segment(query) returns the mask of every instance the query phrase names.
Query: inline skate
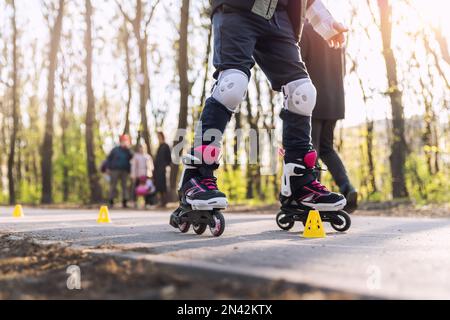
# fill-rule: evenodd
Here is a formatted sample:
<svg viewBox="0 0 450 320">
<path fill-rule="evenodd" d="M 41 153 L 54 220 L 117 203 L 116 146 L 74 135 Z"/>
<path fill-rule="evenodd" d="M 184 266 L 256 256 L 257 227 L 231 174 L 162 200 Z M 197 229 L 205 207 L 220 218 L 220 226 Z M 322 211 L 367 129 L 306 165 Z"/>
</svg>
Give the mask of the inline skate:
<svg viewBox="0 0 450 320">
<path fill-rule="evenodd" d="M 218 167 L 217 163 L 207 164 L 200 163 L 200 157 L 196 157 L 194 152 L 194 155 L 189 155 L 183 158 L 184 169 L 180 183 L 179 190 L 180 206 L 171 216 L 170 221 L 170 225 L 184 233 L 188 232 L 192 226 L 195 233 L 201 235 L 205 232 L 208 227 L 214 237 L 219 237 L 225 232 L 225 220 L 221 211 L 227 208 L 228 202 L 225 194 L 219 191 L 217 184 L 217 180 L 213 173 Z M 204 149 L 201 153 L 204 154 Z"/>
<path fill-rule="evenodd" d="M 284 169 L 281 196 L 280 194 L 281 209 L 276 218 L 278 226 L 283 230 L 287 231 L 292 229 L 296 222 L 302 222 L 305 226 L 311 210 L 318 210 L 323 222 L 330 223 L 333 229 L 339 232 L 347 232 L 351 226 L 351 220 L 349 215 L 343 210 L 347 203 L 345 197 L 339 194 L 331 192 L 317 180 L 317 169 L 316 165 L 317 159 L 317 152 L 312 150 L 302 159 L 297 159 L 284 162 Z"/>
</svg>

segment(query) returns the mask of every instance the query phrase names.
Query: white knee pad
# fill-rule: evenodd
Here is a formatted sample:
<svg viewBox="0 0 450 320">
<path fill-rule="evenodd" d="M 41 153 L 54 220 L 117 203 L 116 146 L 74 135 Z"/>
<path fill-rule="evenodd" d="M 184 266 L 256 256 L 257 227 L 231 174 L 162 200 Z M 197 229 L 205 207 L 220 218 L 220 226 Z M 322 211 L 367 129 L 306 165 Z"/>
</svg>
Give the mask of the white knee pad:
<svg viewBox="0 0 450 320">
<path fill-rule="evenodd" d="M 235 69 L 229 69 L 222 72 L 213 91 L 212 97 L 218 101 L 234 113 L 245 98 L 247 92 L 249 81 L 248 76 L 243 72 L 239 70 Z"/>
<path fill-rule="evenodd" d="M 283 87 L 283 91 L 285 96 L 285 103 L 284 108 L 290 112 L 304 116 L 312 116 L 313 111 L 315 107 L 317 99 L 317 91 L 310 79 L 301 79 L 292 82 Z"/>
</svg>

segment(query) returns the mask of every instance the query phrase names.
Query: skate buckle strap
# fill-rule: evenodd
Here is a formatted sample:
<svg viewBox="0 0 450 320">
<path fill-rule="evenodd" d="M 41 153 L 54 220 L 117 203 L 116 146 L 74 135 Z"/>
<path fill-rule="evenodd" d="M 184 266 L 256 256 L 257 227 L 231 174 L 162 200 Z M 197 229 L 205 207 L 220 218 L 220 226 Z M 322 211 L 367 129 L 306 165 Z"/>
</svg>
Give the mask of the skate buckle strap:
<svg viewBox="0 0 450 320">
<path fill-rule="evenodd" d="M 327 172 L 328 170 L 329 169 L 324 168 L 318 164 L 315 165 L 311 167 L 307 167 L 299 166 L 294 169 L 294 173 L 298 175 L 310 174 L 314 174 L 320 172 Z"/>
<path fill-rule="evenodd" d="M 204 178 L 200 181 L 202 185 L 206 186 L 209 190 L 218 190 L 217 182 L 217 178 L 213 177 L 206 177 L 208 178 Z"/>
<path fill-rule="evenodd" d="M 317 180 L 316 180 L 312 182 L 312 186 L 317 189 L 323 192 L 329 192 L 329 190 Z"/>
</svg>

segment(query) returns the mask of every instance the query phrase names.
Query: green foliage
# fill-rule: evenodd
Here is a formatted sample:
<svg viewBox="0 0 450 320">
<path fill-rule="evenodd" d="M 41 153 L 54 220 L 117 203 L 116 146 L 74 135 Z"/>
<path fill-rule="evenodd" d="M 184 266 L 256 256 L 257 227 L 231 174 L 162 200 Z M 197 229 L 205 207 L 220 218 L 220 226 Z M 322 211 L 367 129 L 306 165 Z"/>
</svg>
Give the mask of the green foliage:
<svg viewBox="0 0 450 320">
<path fill-rule="evenodd" d="M 450 187 L 449 172 L 442 171 L 431 173 L 429 171 L 425 158 L 414 154 L 409 156 L 406 165 L 406 170 L 407 186 L 410 193 L 410 197 L 415 200 L 418 204 L 437 203 L 450 203 Z"/>
<path fill-rule="evenodd" d="M 61 203 L 65 202 L 75 204 L 86 204 L 89 200 L 89 187 L 87 175 L 86 158 L 86 150 L 84 132 L 81 130 L 83 119 L 71 119 L 70 124 L 65 130 L 65 141 L 63 141 L 60 132 L 54 140 L 54 157 L 53 186 L 54 199 L 55 203 Z M 18 197 L 17 201 L 26 204 L 39 204 L 41 196 L 41 185 L 40 174 L 33 171 L 34 169 L 25 170 L 24 176 L 20 182 L 17 192 Z M 23 151 L 36 150 L 39 146 L 39 140 L 32 137 L 36 136 L 27 130 L 23 130 L 24 137 L 34 141 L 34 144 L 30 144 L 25 146 Z M 64 201 L 63 193 L 65 180 L 64 175 L 65 167 L 67 171 L 68 200 Z M 103 161 L 105 156 L 102 148 L 97 148 L 97 162 Z M 5 203 L 9 200 L 7 194 L 0 194 L 0 203 Z M 35 165 L 40 168 L 40 159 L 35 159 Z M 98 142 L 97 146 L 101 146 L 101 140 L 97 131 Z M 65 144 L 66 156 L 62 151 L 63 143 Z M 102 178 L 103 189 L 107 187 Z M 33 159 L 27 159 L 29 163 Z"/>
<path fill-rule="evenodd" d="M 20 185 L 19 188 L 20 191 L 18 192 L 19 198 L 19 202 L 21 203 L 32 204 L 34 205 L 39 204 L 41 196 L 41 191 L 40 184 L 36 185 L 37 184 L 31 184 L 27 182 L 22 180 Z"/>
<path fill-rule="evenodd" d="M 229 165 L 226 170 L 221 169 L 218 173 L 219 180 L 218 182 L 220 186 L 222 186 L 223 190 L 227 192 L 227 195 L 232 203 L 241 203 L 245 200 L 246 188 L 246 183 L 245 172 L 241 170 L 235 170 Z"/>
</svg>

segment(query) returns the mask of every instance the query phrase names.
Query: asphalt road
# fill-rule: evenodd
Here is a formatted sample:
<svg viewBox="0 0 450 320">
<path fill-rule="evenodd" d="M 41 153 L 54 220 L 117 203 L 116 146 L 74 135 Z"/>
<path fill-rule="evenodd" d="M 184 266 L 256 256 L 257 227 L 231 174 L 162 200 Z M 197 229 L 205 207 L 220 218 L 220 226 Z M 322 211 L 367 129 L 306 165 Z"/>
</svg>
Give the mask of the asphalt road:
<svg viewBox="0 0 450 320">
<path fill-rule="evenodd" d="M 192 233 L 182 234 L 168 225 L 169 212 L 111 211 L 112 224 L 100 225 L 96 223 L 97 212 L 86 210 L 57 210 L 25 209 L 25 217 L 20 219 L 12 218 L 12 208 L 0 208 L 0 234 L 15 233 L 28 236 L 40 241 L 63 242 L 76 247 L 89 248 L 108 254 L 114 254 L 180 266 L 184 268 L 249 275 L 307 284 L 354 293 L 384 298 L 429 299 L 450 299 L 450 219 L 391 218 L 381 217 L 353 217 L 353 227 L 345 234 L 338 234 L 327 224 L 327 239 L 305 239 L 300 236 L 303 226 L 297 225 L 290 233 L 279 230 L 275 222 L 275 215 L 226 214 L 227 228 L 222 238 L 212 238 L 208 231 L 202 236 L 197 236 Z"/>
</svg>

